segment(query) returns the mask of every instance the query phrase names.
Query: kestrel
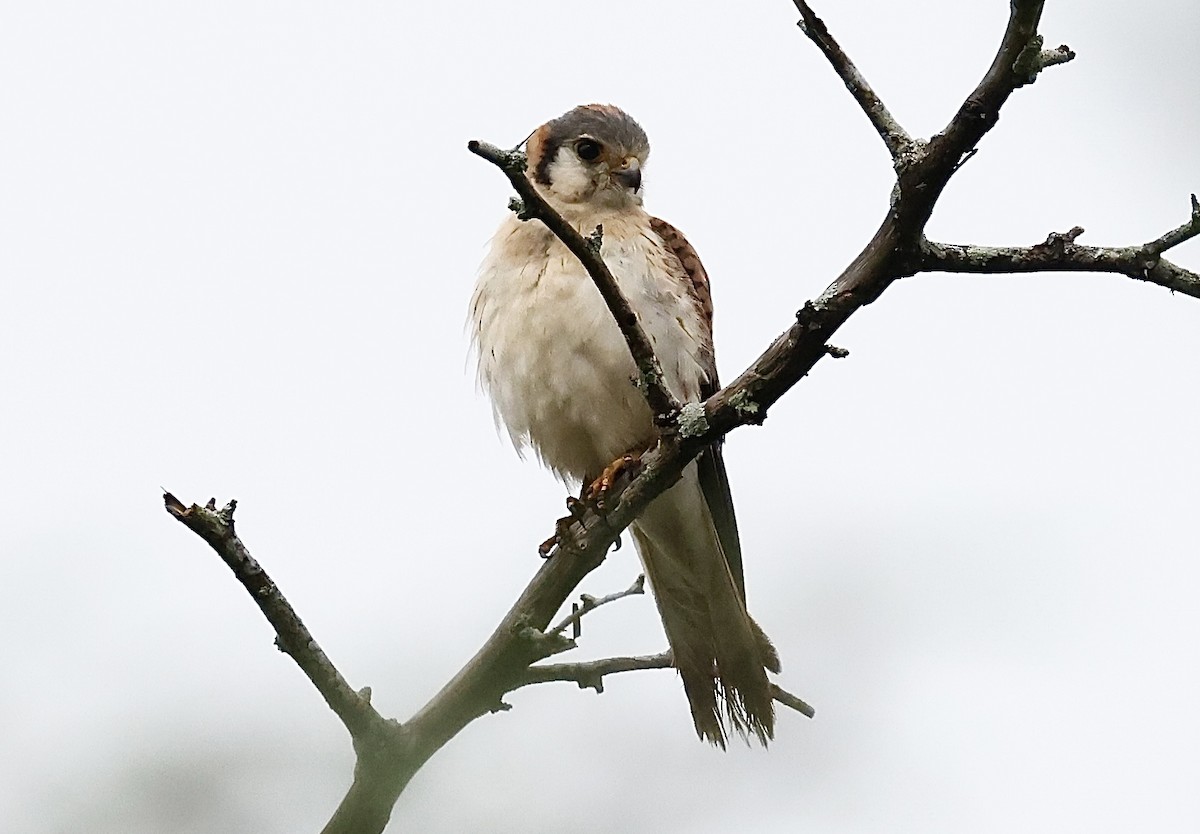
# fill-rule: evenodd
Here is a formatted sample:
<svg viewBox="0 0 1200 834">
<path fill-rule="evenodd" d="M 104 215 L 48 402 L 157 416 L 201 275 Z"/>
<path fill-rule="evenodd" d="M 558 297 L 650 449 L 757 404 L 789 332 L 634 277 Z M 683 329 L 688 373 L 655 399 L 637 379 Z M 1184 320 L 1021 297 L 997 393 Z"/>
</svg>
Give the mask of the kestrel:
<svg viewBox="0 0 1200 834">
<path fill-rule="evenodd" d="M 543 224 L 509 215 L 493 238 L 470 304 L 470 321 L 481 383 L 518 450 L 529 448 L 565 481 L 592 483 L 614 460 L 652 448 L 658 437 L 649 407 L 635 384 L 636 368 L 625 341 L 600 294 L 581 264 Z M 579 106 L 538 128 L 527 140 L 527 176 L 551 205 L 583 235 L 602 225 L 602 256 L 639 319 L 662 364 L 666 385 L 681 402 L 700 402 L 719 389 L 712 337 L 712 309 L 708 278 L 694 249 L 677 229 L 643 210 L 642 173 L 650 149 L 645 132 L 628 114 L 608 104 Z M 699 736 L 724 748 L 729 729 L 766 743 L 773 735 L 774 711 L 767 671 L 779 672 L 779 659 L 771 642 L 747 613 L 740 543 L 721 447 L 714 443 L 686 468 L 680 481 L 656 498 L 630 528 L 644 565 Z"/>
</svg>

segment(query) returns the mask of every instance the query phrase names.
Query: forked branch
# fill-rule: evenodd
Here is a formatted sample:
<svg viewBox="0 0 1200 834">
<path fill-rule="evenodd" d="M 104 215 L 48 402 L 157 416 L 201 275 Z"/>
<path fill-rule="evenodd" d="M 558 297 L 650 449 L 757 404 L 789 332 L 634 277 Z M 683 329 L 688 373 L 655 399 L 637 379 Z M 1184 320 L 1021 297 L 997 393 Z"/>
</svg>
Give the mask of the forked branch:
<svg viewBox="0 0 1200 834">
<path fill-rule="evenodd" d="M 525 155 L 475 141 L 468 148 L 501 169 L 521 198 L 514 208 L 524 217 L 540 219 L 586 267 L 620 327 L 639 370 L 643 391 L 663 431 L 664 441 L 644 457 L 638 475 L 611 490 L 603 517 L 587 505 L 559 533 L 559 543 L 477 655 L 405 725 L 382 718 L 371 706 L 366 690 L 355 692 L 326 657 L 276 587 L 233 532 L 232 508 L 186 506 L 167 493 L 167 510 L 211 545 L 231 568 L 279 634 L 279 645 L 295 660 L 350 731 L 357 755 L 354 782 L 323 834 L 378 834 L 386 824 L 397 797 L 424 762 L 473 719 L 505 707 L 502 696 L 516 688 L 548 680 L 569 680 L 601 690 L 604 674 L 669 666 L 670 655 L 617 658 L 578 664 L 533 665 L 548 655 L 547 642 L 578 621 L 569 617 L 547 633 L 551 620 L 587 573 L 599 565 L 622 530 L 656 497 L 678 479 L 684 467 L 706 446 L 740 425 L 762 422 L 769 408 L 827 355 L 846 355 L 829 344 L 830 338 L 855 311 L 878 298 L 896 279 L 922 271 L 1013 272 L 1074 269 L 1118 272 L 1200 297 L 1198 276 L 1162 259 L 1162 253 L 1200 232 L 1200 210 L 1193 199 L 1192 220 L 1153 242 L 1128 249 L 1086 248 L 1075 243 L 1082 229 L 1054 236 L 1035 247 L 1003 249 L 931 243 L 923 231 L 943 188 L 995 122 L 1012 92 L 1034 80 L 1043 69 L 1075 57 L 1066 47 L 1046 51 L 1037 29 L 1043 6 L 1042 0 L 1011 0 L 1009 20 L 991 67 L 943 131 L 924 142 L 914 141 L 878 98 L 805 1 L 795 0 L 805 32 L 822 51 L 885 142 L 896 163 L 897 184 L 880 228 L 852 263 L 817 298 L 801 307 L 794 322 L 744 373 L 704 403 L 680 407 L 663 383 L 661 367 L 645 334 L 600 255 L 602 229 L 585 238 L 547 204 L 524 176 Z M 812 712 L 804 702 L 779 689 L 774 698 L 808 715 Z"/>
<path fill-rule="evenodd" d="M 548 631 L 549 634 L 560 634 L 570 627 L 574 627 L 574 637 L 579 637 L 579 625 L 583 617 L 588 613 L 602 606 L 630 596 L 645 594 L 645 574 L 639 574 L 635 581 L 625 590 L 597 598 L 586 594 L 582 595 L 580 603 L 575 606 L 573 612 Z"/>
</svg>

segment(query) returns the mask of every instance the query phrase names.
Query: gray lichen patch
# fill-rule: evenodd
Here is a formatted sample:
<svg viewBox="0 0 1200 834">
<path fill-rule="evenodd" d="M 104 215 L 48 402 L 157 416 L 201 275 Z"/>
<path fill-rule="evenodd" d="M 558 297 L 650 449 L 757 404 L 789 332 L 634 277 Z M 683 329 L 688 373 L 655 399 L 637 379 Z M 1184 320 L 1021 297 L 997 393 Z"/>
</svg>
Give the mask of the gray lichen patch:
<svg viewBox="0 0 1200 834">
<path fill-rule="evenodd" d="M 681 408 L 678 418 L 679 435 L 684 438 L 689 438 L 701 436 L 709 430 L 709 425 L 704 407 L 701 403 L 691 402 L 686 404 Z"/>
<path fill-rule="evenodd" d="M 730 399 L 730 404 L 737 412 L 743 416 L 757 414 L 759 410 L 759 404 L 753 400 L 745 389 L 733 395 Z"/>
<path fill-rule="evenodd" d="M 503 152 L 502 160 L 502 164 L 505 170 L 509 170 L 517 172 L 524 172 L 527 166 L 527 156 L 520 148 L 509 151 Z"/>
</svg>

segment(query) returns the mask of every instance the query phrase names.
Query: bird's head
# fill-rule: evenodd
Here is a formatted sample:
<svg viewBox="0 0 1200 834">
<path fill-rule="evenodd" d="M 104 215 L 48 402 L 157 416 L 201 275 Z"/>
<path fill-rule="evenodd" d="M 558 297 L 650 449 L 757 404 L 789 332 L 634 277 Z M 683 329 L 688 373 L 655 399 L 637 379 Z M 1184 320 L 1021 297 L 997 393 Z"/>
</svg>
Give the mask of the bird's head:
<svg viewBox="0 0 1200 834">
<path fill-rule="evenodd" d="M 563 203 L 590 203 L 616 208 L 641 204 L 642 169 L 649 154 L 648 138 L 642 128 L 622 110 L 610 105 L 591 104 L 577 107 L 538 128 L 527 140 L 528 174 L 541 189 Z"/>
</svg>

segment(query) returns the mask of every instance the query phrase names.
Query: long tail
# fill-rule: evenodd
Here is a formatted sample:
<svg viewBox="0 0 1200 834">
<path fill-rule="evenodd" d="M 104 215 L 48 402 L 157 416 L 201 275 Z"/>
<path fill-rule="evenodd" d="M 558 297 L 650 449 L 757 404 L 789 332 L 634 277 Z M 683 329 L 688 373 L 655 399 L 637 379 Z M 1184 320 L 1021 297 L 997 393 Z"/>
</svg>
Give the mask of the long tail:
<svg viewBox="0 0 1200 834">
<path fill-rule="evenodd" d="M 751 733 L 765 746 L 774 732 L 774 706 L 766 671 L 779 672 L 779 658 L 770 641 L 746 611 L 742 595 L 723 550 L 695 463 L 686 469 L 680 482 L 654 500 L 631 529 L 653 590 L 677 669 L 681 676 L 698 735 L 724 749 L 731 730 L 748 739 Z"/>
</svg>

